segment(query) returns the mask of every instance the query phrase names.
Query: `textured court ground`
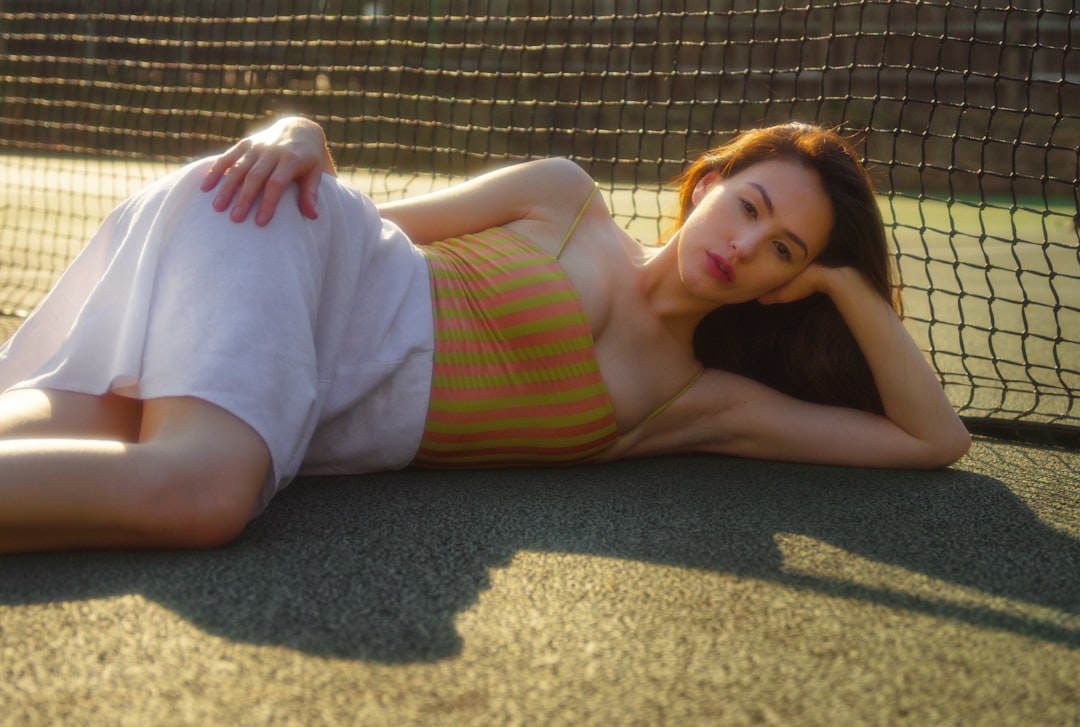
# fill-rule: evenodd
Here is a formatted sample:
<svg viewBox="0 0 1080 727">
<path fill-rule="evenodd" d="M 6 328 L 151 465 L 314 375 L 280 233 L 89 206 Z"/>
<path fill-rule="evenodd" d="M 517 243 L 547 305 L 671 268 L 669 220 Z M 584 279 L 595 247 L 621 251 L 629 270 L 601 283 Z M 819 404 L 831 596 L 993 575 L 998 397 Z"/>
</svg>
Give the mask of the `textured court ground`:
<svg viewBox="0 0 1080 727">
<path fill-rule="evenodd" d="M 746 724 L 1069 725 L 1080 715 L 1080 453 L 977 439 L 971 454 L 950 471 L 915 473 L 801 466 L 708 457 L 669 458 L 569 470 L 433 474 L 407 471 L 383 476 L 298 481 L 232 547 L 210 552 L 97 553 L 0 557 L 0 725 L 494 725 L 741 725 Z"/>
</svg>

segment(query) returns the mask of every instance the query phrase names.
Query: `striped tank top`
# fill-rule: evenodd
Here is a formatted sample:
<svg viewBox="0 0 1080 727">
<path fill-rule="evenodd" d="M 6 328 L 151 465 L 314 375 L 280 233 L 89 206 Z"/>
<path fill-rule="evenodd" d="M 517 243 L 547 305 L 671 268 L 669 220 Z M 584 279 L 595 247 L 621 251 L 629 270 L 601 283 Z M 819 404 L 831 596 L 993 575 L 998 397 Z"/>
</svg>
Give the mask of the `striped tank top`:
<svg viewBox="0 0 1080 727">
<path fill-rule="evenodd" d="M 558 261 L 530 241 L 501 227 L 421 247 L 429 267 L 433 305 L 435 342 L 431 394 L 424 435 L 414 465 L 439 468 L 561 464 L 580 462 L 608 448 L 619 438 L 609 392 L 601 376 L 592 337 L 581 301 Z M 564 247 L 593 196 L 589 197 L 563 242 Z"/>
</svg>

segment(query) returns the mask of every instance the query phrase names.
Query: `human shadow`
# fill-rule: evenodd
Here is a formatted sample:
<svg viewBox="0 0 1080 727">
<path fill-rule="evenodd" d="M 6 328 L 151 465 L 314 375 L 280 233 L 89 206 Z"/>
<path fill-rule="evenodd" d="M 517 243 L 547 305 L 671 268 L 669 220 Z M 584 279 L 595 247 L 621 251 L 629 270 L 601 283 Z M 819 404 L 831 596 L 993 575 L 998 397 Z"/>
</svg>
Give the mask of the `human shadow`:
<svg viewBox="0 0 1080 727">
<path fill-rule="evenodd" d="M 702 456 L 687 456 L 563 470 L 514 470 L 450 473 L 409 471 L 361 477 L 302 479 L 278 497 L 234 545 L 212 551 L 74 553 L 0 557 L 0 604 L 11 605 L 90 599 L 135 593 L 165 606 L 205 631 L 243 642 L 280 645 L 319 655 L 395 663 L 433 660 L 456 654 L 462 646 L 453 622 L 488 586 L 489 569 L 503 567 L 521 550 L 597 555 L 735 574 L 842 597 L 916 611 L 1075 647 L 1080 646 L 1080 629 L 1067 625 L 1080 611 L 1080 541 L 1044 523 L 1002 481 L 961 470 L 915 473 L 806 466 Z M 876 564 L 886 564 L 956 586 L 1050 610 L 1062 618 L 1040 618 L 788 569 L 776 535 L 786 533 L 807 536 Z"/>
</svg>

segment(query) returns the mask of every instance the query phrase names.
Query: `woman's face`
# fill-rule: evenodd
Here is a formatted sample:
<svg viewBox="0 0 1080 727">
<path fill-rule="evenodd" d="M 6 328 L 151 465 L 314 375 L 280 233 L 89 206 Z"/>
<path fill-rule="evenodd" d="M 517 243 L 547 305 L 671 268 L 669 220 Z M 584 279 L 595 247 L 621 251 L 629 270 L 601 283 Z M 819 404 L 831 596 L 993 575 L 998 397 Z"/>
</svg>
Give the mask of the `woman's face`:
<svg viewBox="0 0 1080 727">
<path fill-rule="evenodd" d="M 802 164 L 785 160 L 773 160 L 755 164 L 728 178 L 721 178 L 715 173 L 707 174 L 693 191 L 694 208 L 679 231 L 677 240 L 680 277 L 691 294 L 715 305 L 738 303 L 754 300 L 791 280 L 810 264 L 824 249 L 833 224 L 832 206 L 816 173 Z"/>
</svg>

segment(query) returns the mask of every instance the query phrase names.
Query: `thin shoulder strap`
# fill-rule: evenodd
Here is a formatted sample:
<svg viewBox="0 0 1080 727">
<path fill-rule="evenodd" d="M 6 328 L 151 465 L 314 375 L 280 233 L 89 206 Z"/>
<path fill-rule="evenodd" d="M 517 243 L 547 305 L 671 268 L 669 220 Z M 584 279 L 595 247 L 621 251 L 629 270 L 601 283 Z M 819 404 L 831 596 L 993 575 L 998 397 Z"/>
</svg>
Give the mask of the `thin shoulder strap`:
<svg viewBox="0 0 1080 727">
<path fill-rule="evenodd" d="M 565 236 L 556 254 L 556 259 L 560 257 L 563 251 L 571 237 L 589 205 L 595 196 L 598 187 L 598 183 L 594 182 L 593 188 L 585 202 L 582 206 Z"/>
<path fill-rule="evenodd" d="M 647 416 L 647 417 L 634 427 L 636 429 L 644 425 L 661 414 L 683 395 L 692 388 L 694 384 L 698 381 L 705 371 L 705 367 L 701 367 L 695 374 L 683 387 L 670 398 Z"/>
</svg>

